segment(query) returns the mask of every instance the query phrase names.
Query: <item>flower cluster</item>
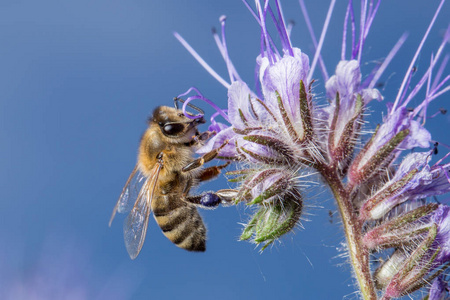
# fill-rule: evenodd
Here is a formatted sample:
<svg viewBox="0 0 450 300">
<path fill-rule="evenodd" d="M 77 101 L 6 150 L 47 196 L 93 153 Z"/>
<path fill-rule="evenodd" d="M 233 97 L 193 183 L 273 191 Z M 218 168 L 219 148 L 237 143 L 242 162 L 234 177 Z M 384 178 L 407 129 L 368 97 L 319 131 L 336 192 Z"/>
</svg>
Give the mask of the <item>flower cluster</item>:
<svg viewBox="0 0 450 300">
<path fill-rule="evenodd" d="M 350 0 L 345 18 L 341 58 L 333 75 L 329 77 L 320 54 L 321 47 L 335 2 L 331 3 L 323 31 L 312 60 L 298 48 L 292 46 L 290 39 L 290 28 L 286 27 L 279 2 L 275 0 L 272 8 L 267 0 L 262 5 L 256 0 L 256 10 L 244 2 L 261 27 L 261 51 L 256 60 L 261 91 L 253 92 L 239 76 L 228 54 L 225 39 L 225 18 L 221 18 L 222 38 L 214 34 L 219 49 L 227 64 L 230 77 L 230 84 L 211 71 L 228 89 L 228 110 L 218 110 L 230 124 L 224 124 L 212 120 L 210 130 L 217 133 L 197 152 L 204 153 L 222 146 L 218 157 L 237 162 L 240 168 L 228 174 L 237 176 L 231 181 L 241 182 L 236 191 L 235 201 L 258 206 L 240 238 L 264 244 L 263 248 L 294 228 L 299 221 L 307 199 L 303 186 L 309 176 L 318 173 L 335 196 L 344 225 L 350 258 L 364 299 L 377 299 L 381 294 L 384 299 L 400 297 L 414 292 L 435 280 L 428 299 L 437 299 L 446 293 L 442 275 L 450 263 L 450 209 L 447 205 L 429 203 L 424 199 L 450 192 L 450 164 L 430 164 L 433 151 L 428 150 L 432 141 L 431 134 L 424 126 L 428 104 L 450 89 L 450 75 L 441 78 L 448 57 L 441 60 L 444 47 L 450 40 L 450 27 L 446 31 L 441 45 L 433 56 L 426 72 L 415 86 L 410 86 L 416 60 L 444 1 L 440 5 L 408 69 L 395 101 L 387 104 L 387 113 L 366 143 L 361 142 L 368 104 L 373 100 L 384 101 L 381 93 L 375 87 L 378 80 L 405 40 L 407 35 L 402 36 L 383 62 L 365 76 L 361 75 L 362 53 L 367 36 L 381 1 L 361 0 L 360 32 L 357 36 L 353 4 Z M 328 102 L 324 104 L 317 101 L 313 92 L 313 74 L 317 63 L 321 68 L 325 83 L 324 87 Z M 369 256 L 389 250 L 390 257 L 372 273 Z M 277 47 L 267 29 L 268 22 L 274 22 L 281 45 Z M 419 91 L 427 84 L 424 97 L 416 107 L 410 108 L 412 98 L 417 101 Z M 347 24 L 351 24 L 352 40 L 350 52 L 346 50 Z M 177 37 L 206 68 L 210 68 L 177 33 Z M 406 151 L 418 148 L 426 150 L 405 155 Z M 205 97 L 198 93 L 186 101 Z M 301 7 L 307 17 L 304 2 L 300 0 Z"/>
</svg>

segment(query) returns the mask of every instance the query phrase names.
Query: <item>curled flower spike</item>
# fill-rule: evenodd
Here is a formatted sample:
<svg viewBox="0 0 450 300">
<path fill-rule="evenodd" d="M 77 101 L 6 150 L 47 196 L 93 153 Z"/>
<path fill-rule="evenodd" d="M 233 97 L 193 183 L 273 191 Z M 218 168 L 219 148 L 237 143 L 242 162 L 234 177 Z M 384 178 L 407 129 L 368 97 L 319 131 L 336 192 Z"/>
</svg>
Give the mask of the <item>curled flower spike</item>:
<svg viewBox="0 0 450 300">
<path fill-rule="evenodd" d="M 236 161 L 237 169 L 227 174 L 238 176 L 229 180 L 238 184 L 233 201 L 251 206 L 253 213 L 241 234 L 241 240 L 249 240 L 265 248 L 296 227 L 309 200 L 303 188 L 307 177 L 317 174 L 321 177 L 319 181 L 328 186 L 335 198 L 344 228 L 349 258 L 363 298 L 373 300 L 400 297 L 425 287 L 436 279 L 436 285 L 429 295 L 435 298 L 443 294 L 439 277 L 450 263 L 450 227 L 449 206 L 429 202 L 427 198 L 450 192 L 450 164 L 440 162 L 430 166 L 433 151 L 428 151 L 432 137 L 426 126 L 428 104 L 449 90 L 450 75 L 443 74 L 450 56 L 444 54 L 444 48 L 450 39 L 450 26 L 446 31 L 442 42 L 431 58 L 429 66 L 414 85 L 413 66 L 443 5 L 442 0 L 412 60 L 394 103 L 386 103 L 387 110 L 381 123 L 376 127 L 364 119 L 372 100 L 382 101 L 384 97 L 375 86 L 407 38 L 407 34 L 402 35 L 383 61 L 378 64 L 367 74 L 362 73 L 361 66 L 366 65 L 364 47 L 382 1 L 362 0 L 359 17 L 354 11 L 353 0 L 349 0 L 345 17 L 340 59 L 333 74 L 328 74 L 321 51 L 336 1 L 331 0 L 320 38 L 316 39 L 303 0 L 299 2 L 315 47 L 314 57 L 294 46 L 290 39 L 291 30 L 286 27 L 279 0 L 255 0 L 254 10 L 245 0 L 243 1 L 260 26 L 260 52 L 256 59 L 257 91 L 252 91 L 239 75 L 231 61 L 225 38 L 225 19 L 221 18 L 221 35 L 213 31 L 214 38 L 228 69 L 229 83 L 214 72 L 181 37 L 176 37 L 212 75 L 227 88 L 227 110 L 217 110 L 216 116 L 221 114 L 226 122 L 216 122 L 213 117 L 210 128 L 217 134 L 198 149 L 197 153 L 206 153 L 221 146 L 226 139 L 229 143 L 220 149 L 219 158 Z M 324 84 L 318 94 L 326 95 L 327 101 L 320 102 L 313 91 L 321 83 L 314 83 L 314 71 L 317 64 L 321 67 Z M 387 258 L 376 270 L 372 270 L 371 257 L 378 254 Z M 415 99 L 416 107 L 410 107 L 413 100 L 427 83 L 422 99 Z M 366 143 L 362 137 L 368 128 L 374 131 Z M 416 148 L 425 148 L 427 152 L 417 152 Z M 271 36 L 270 28 L 276 28 Z"/>
<path fill-rule="evenodd" d="M 428 167 L 428 162 L 430 158 L 430 153 L 415 153 L 407 155 L 397 170 L 395 176 L 363 204 L 360 211 L 360 217 L 365 220 L 368 219 L 378 219 L 382 217 L 394 207 L 408 200 L 412 200 L 440 195 L 450 191 L 450 183 L 447 179 L 446 175 L 450 167 L 449 165 Z"/>
<path fill-rule="evenodd" d="M 395 253 L 376 271 L 376 277 L 379 287 L 385 289 L 385 297 L 399 297 L 415 291 L 425 286 L 433 280 L 447 268 L 450 262 L 450 241 L 449 237 L 450 231 L 450 208 L 444 205 L 441 205 L 430 215 L 424 217 L 423 227 L 428 229 L 423 236 L 422 241 L 415 245 L 411 244 L 397 249 Z"/>
<path fill-rule="evenodd" d="M 347 166 L 343 161 L 352 157 L 354 147 L 358 140 L 362 119 L 362 114 L 365 106 L 373 99 L 381 100 L 383 98 L 377 89 L 363 89 L 361 86 L 361 76 L 359 63 L 355 60 L 350 61 L 340 61 L 336 69 L 335 75 L 331 76 L 325 86 L 327 91 L 327 95 L 333 105 L 328 106 L 324 111 L 328 116 L 327 120 L 330 130 L 328 142 L 328 148 L 330 160 L 341 163 L 341 169 Z"/>
</svg>

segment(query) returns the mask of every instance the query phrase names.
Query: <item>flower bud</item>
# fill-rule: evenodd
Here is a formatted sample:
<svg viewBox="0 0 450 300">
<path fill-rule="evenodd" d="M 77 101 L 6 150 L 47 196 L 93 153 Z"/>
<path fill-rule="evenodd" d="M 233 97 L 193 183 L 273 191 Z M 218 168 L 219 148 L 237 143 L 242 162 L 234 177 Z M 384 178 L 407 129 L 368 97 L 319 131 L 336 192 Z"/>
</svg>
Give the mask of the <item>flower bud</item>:
<svg viewBox="0 0 450 300">
<path fill-rule="evenodd" d="M 242 240 L 249 240 L 253 235 L 253 240 L 257 245 L 264 243 L 261 252 L 268 246 L 276 240 L 293 229 L 299 220 L 301 215 L 303 206 L 299 192 L 296 190 L 292 190 L 291 193 L 287 193 L 284 199 L 272 204 L 261 205 L 250 221 L 246 226 L 240 238 Z"/>
</svg>

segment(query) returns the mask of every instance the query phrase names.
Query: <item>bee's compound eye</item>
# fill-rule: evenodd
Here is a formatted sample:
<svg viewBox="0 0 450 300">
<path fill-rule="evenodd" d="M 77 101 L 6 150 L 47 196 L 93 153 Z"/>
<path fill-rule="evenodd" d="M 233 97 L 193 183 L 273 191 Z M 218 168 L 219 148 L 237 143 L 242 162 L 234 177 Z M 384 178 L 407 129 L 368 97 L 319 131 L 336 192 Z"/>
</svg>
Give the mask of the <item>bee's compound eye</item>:
<svg viewBox="0 0 450 300">
<path fill-rule="evenodd" d="M 171 124 L 166 124 L 162 129 L 165 134 L 168 135 L 176 135 L 183 131 L 185 127 L 183 124 L 177 123 L 169 123 Z"/>
</svg>

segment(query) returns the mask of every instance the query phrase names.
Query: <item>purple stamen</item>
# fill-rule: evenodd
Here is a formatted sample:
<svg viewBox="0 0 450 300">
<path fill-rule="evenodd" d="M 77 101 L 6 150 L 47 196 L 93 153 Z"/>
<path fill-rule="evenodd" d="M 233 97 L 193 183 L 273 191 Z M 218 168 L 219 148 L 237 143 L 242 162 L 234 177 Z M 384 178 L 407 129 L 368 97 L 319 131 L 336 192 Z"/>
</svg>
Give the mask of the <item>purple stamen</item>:
<svg viewBox="0 0 450 300">
<path fill-rule="evenodd" d="M 436 93 L 446 82 L 450 80 L 450 75 L 448 75 L 433 89 L 432 90 L 431 94 L 436 95 L 440 95 L 445 92 L 448 91 L 449 87 L 449 86 L 442 90 L 438 93 Z"/>
<path fill-rule="evenodd" d="M 186 110 L 189 103 L 194 100 L 201 100 L 205 102 L 214 108 L 217 112 L 223 116 L 225 120 L 229 121 L 227 114 L 213 102 L 202 95 L 198 89 L 194 87 L 191 87 L 184 93 L 177 96 L 177 98 L 180 98 L 188 94 L 193 91 L 198 95 L 191 96 L 186 99 L 183 104 L 182 110 L 185 116 L 190 119 L 197 119 L 203 117 L 203 115 L 199 114 L 195 116 L 188 114 Z"/>
<path fill-rule="evenodd" d="M 367 21 L 366 31 L 364 37 L 365 35 L 365 39 L 366 38 L 369 32 L 374 19 L 375 19 L 375 17 L 381 2 L 381 0 L 378 0 L 378 1 L 375 7 L 372 12 L 373 4 L 373 0 L 371 0 L 369 13 L 369 17 Z"/>
<path fill-rule="evenodd" d="M 217 122 L 216 123 L 215 118 L 219 115 L 221 115 L 221 112 L 217 111 L 211 116 L 210 120 L 212 124 L 213 123 L 216 124 Z M 222 112 L 227 113 L 228 111 L 228 109 L 223 109 Z"/>
<path fill-rule="evenodd" d="M 361 13 L 360 30 L 360 34 L 358 44 L 355 46 L 353 43 L 353 59 L 357 54 L 359 63 L 361 60 L 362 52 L 365 41 L 370 31 L 370 28 L 377 12 L 380 4 L 380 0 L 378 0 L 376 5 L 374 9 L 373 4 L 373 0 L 370 0 L 370 3 L 367 2 L 367 0 L 361 0 Z M 369 10 L 367 13 L 367 8 Z"/>
<path fill-rule="evenodd" d="M 172 33 L 174 34 L 174 35 L 177 39 L 188 51 L 200 64 L 205 70 L 227 89 L 230 88 L 230 84 L 227 82 L 210 67 L 201 57 L 177 32 Z"/>
<path fill-rule="evenodd" d="M 410 82 L 414 73 L 416 72 L 416 71 L 415 67 L 414 69 L 411 69 L 408 78 L 406 85 L 407 88 L 404 90 L 402 95 L 400 99 L 400 102 L 402 102 L 402 101 L 405 96 L 407 92 L 407 90 L 410 84 Z M 395 104 L 394 107 L 391 109 L 395 109 Z M 405 104 L 402 104 L 402 106 L 405 106 Z M 392 114 L 394 110 L 392 110 L 391 112 Z"/>
<path fill-rule="evenodd" d="M 260 19 L 253 10 L 250 6 L 246 1 L 247 0 L 242 0 L 247 8 L 251 13 L 260 26 L 262 29 L 262 26 L 263 26 Z M 261 51 L 261 57 L 266 57 L 265 52 L 265 46 L 266 44 L 264 43 L 265 37 L 263 29 L 262 30 L 261 37 L 261 43 L 260 47 Z M 269 33 L 266 31 L 267 35 L 268 33 L 267 37 L 272 48 L 275 49 L 276 54 L 279 55 L 279 54 L 271 37 Z"/>
<path fill-rule="evenodd" d="M 429 67 L 426 72 L 410 94 L 409 95 L 405 101 L 405 105 L 417 94 L 427 79 L 430 78 L 430 75 L 437 61 L 440 57 L 446 44 L 447 44 L 449 36 L 447 35 L 446 35 L 438 50 L 434 59 L 432 57 L 432 60 Z M 402 97 L 401 101 L 404 98 Z M 448 31 L 450 28 L 449 26 Z"/>
<path fill-rule="evenodd" d="M 440 109 L 432 115 L 426 118 L 428 119 L 432 119 L 439 115 L 444 114 L 443 111 L 442 107 L 441 109 Z"/>
<path fill-rule="evenodd" d="M 433 167 L 438 165 L 443 161 L 450 156 L 450 152 L 448 152 L 448 153 L 434 164 Z M 439 145 L 442 146 L 447 147 L 445 148 L 450 149 L 450 146 L 439 142 Z"/>
<path fill-rule="evenodd" d="M 230 81 L 233 82 L 237 80 L 242 81 L 231 60 L 228 54 L 228 51 L 225 38 L 225 16 L 222 16 L 220 19 L 222 30 L 222 41 L 219 37 L 217 33 L 213 27 L 213 37 L 220 52 L 227 66 L 228 74 L 229 72 Z"/>
<path fill-rule="evenodd" d="M 377 68 L 372 80 L 371 80 L 369 85 L 368 86 L 369 89 L 372 89 L 376 84 L 392 60 L 408 37 L 408 33 L 404 33 L 397 42 L 387 56 L 381 65 Z"/>
<path fill-rule="evenodd" d="M 430 72 L 432 71 L 428 72 L 428 77 L 426 91 L 426 95 L 429 95 L 430 93 L 430 88 L 432 77 L 432 72 Z M 434 66 L 434 56 L 432 53 L 430 61 L 430 68 L 433 64 Z"/>
<path fill-rule="evenodd" d="M 352 29 L 352 54 L 351 58 L 352 60 L 355 58 L 356 54 L 355 50 L 356 34 L 356 25 L 354 13 L 353 4 L 353 0 L 350 0 L 349 3 L 350 12 Z"/>
<path fill-rule="evenodd" d="M 265 1 L 264 13 L 262 10 L 260 5 L 259 0 L 255 1 L 261 24 L 262 34 L 266 47 L 262 47 L 263 50 L 265 48 L 270 65 L 272 65 L 275 63 L 275 59 L 274 55 L 270 46 L 270 42 L 269 42 L 267 30 L 265 22 L 266 21 L 266 17 L 267 9 L 266 5 L 269 2 Z"/>
<path fill-rule="evenodd" d="M 215 120 L 216 117 L 221 114 L 221 113 L 217 111 L 211 116 L 210 121 L 211 123 L 209 127 L 208 128 L 209 131 L 215 131 L 217 133 L 221 131 L 221 129 L 219 125 Z M 226 113 L 228 111 L 227 109 L 221 110 Z"/>
<path fill-rule="evenodd" d="M 225 30 L 226 16 L 221 16 L 219 20 L 220 20 L 221 25 L 222 41 L 222 46 L 224 59 L 226 63 L 230 79 L 230 82 L 234 82 L 235 81 L 230 64 L 230 61 L 227 49 L 225 33 Z"/>
<path fill-rule="evenodd" d="M 294 22 L 290 20 L 287 25 L 286 28 L 287 34 L 289 38 L 290 38 L 293 27 L 295 24 Z"/>
<path fill-rule="evenodd" d="M 314 56 L 309 73 L 307 79 L 308 82 L 310 82 L 312 78 L 318 59 L 320 55 L 321 50 L 326 34 L 330 21 L 336 0 L 331 0 L 331 1 L 327 14 L 319 41 L 319 43 Z"/>
<path fill-rule="evenodd" d="M 345 56 L 347 39 L 347 28 L 348 20 L 350 9 L 350 1 L 349 3 L 346 10 L 346 14 L 344 19 L 343 34 L 341 52 L 341 60 L 345 60 Z M 303 0 L 299 0 L 302 2 L 303 2 Z"/>
<path fill-rule="evenodd" d="M 285 49 L 288 49 L 291 56 L 295 56 L 294 55 L 291 42 L 289 37 L 286 31 L 286 27 L 285 22 L 284 20 L 281 6 L 278 0 L 275 0 L 275 2 L 277 9 L 279 22 L 277 22 L 278 26 L 276 27 L 280 27 L 280 32 L 283 37 L 284 37 L 285 43 Z"/>
<path fill-rule="evenodd" d="M 361 58 L 364 41 L 365 40 L 364 36 L 366 24 L 366 18 L 367 4 L 367 0 L 361 0 L 361 14 L 360 27 L 359 48 L 357 51 L 358 55 L 358 59 L 356 60 L 360 63 L 361 62 Z"/>
<path fill-rule="evenodd" d="M 416 52 L 407 70 L 406 75 L 404 78 L 398 93 L 391 112 L 395 111 L 397 106 L 401 102 L 401 98 L 403 98 L 404 90 L 407 86 L 406 84 L 410 76 L 408 74 L 410 74 L 417 59 L 428 36 L 431 29 L 434 24 L 437 17 L 445 1 L 446 0 L 441 0 L 441 1 L 434 15 L 432 20 L 429 25 L 425 34 L 422 39 Z"/>
<path fill-rule="evenodd" d="M 304 3 L 304 0 L 299 0 L 299 2 L 304 18 L 314 45 L 315 49 L 317 49 L 318 43 L 317 45 L 317 40 L 315 36 L 309 16 L 306 7 Z M 324 79 L 324 82 L 328 81 L 329 77 L 329 76 L 326 69 L 325 64 L 321 55 L 320 54 L 319 59 L 320 66 L 322 73 L 322 75 Z"/>
<path fill-rule="evenodd" d="M 280 23 L 279 22 L 276 18 L 270 6 L 268 6 L 268 11 L 275 25 L 278 32 L 282 46 L 282 49 L 286 49 L 287 47 L 287 43 L 284 35 L 283 34 Z"/>
<path fill-rule="evenodd" d="M 245 5 L 249 11 L 250 11 L 253 16 L 257 21 L 260 26 L 261 26 L 261 24 L 259 18 L 256 13 L 255 13 L 251 7 L 247 2 L 246 0 L 242 0 Z"/>
<path fill-rule="evenodd" d="M 444 57 L 443 61 L 440 66 L 437 73 L 436 74 L 435 78 L 431 87 L 432 91 L 433 90 L 435 89 L 437 84 L 441 77 L 448 62 L 450 58 L 450 54 L 448 54 Z"/>
</svg>

